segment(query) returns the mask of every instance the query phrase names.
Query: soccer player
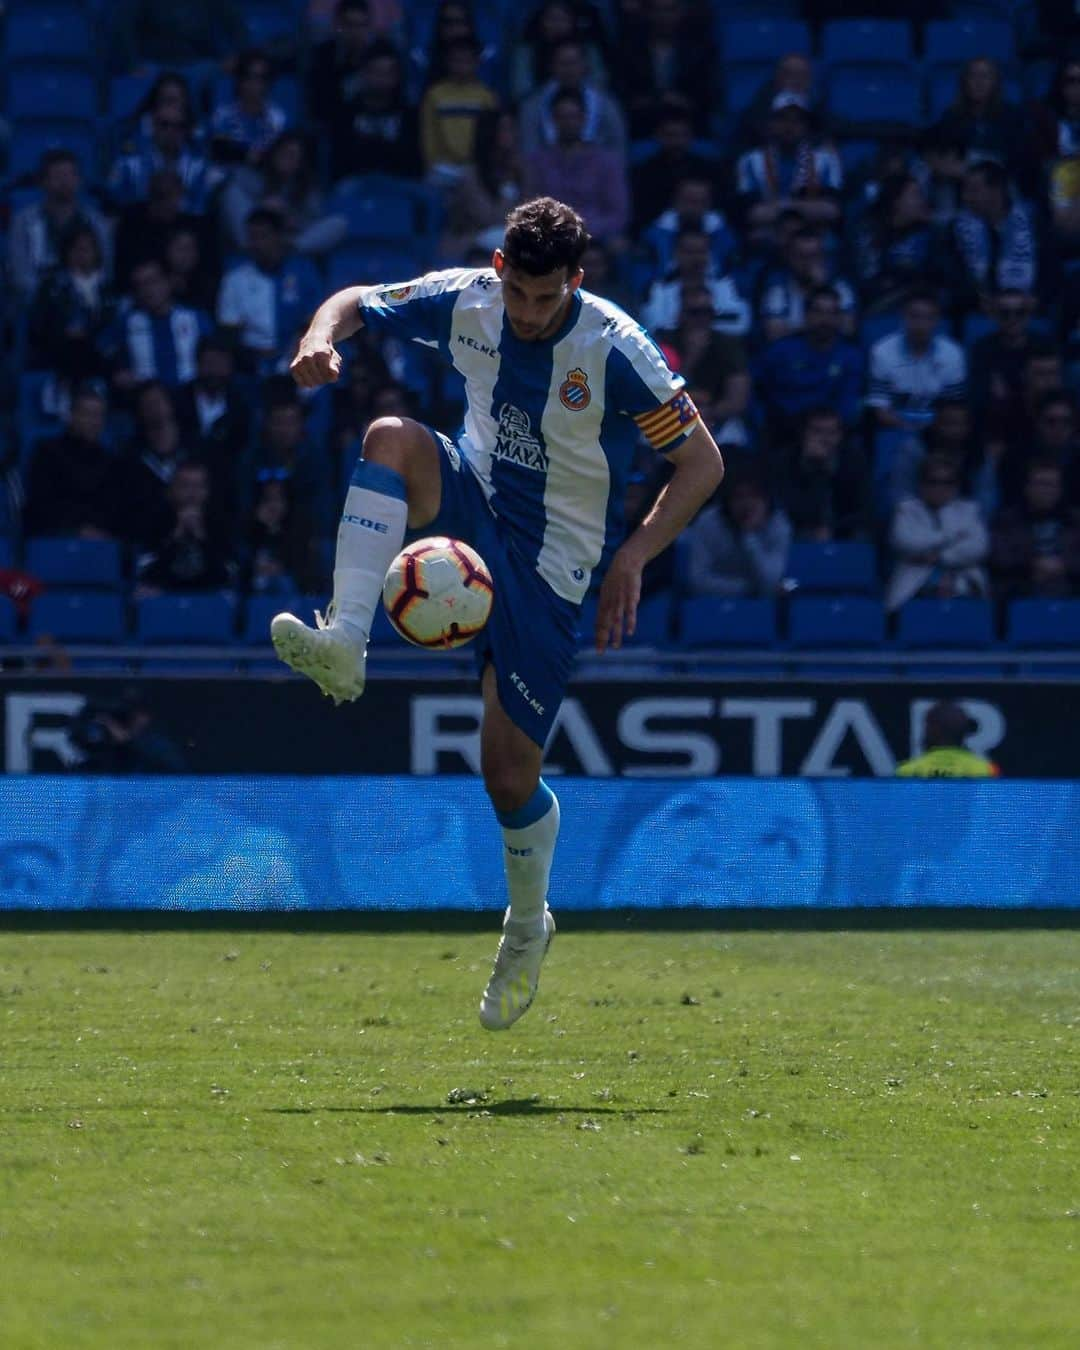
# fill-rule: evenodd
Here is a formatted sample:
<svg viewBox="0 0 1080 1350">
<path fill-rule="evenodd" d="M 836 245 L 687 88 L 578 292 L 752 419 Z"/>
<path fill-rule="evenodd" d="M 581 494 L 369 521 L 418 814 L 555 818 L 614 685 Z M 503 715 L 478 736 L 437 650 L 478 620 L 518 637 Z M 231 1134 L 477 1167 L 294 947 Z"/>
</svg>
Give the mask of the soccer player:
<svg viewBox="0 0 1080 1350">
<path fill-rule="evenodd" d="M 481 739 L 483 780 L 502 828 L 509 901 L 493 972 L 481 999 L 479 1020 L 490 1030 L 511 1026 L 531 1005 L 555 924 L 547 905 L 548 884 L 559 825 L 558 800 L 541 777 L 542 754 L 573 665 L 580 607 L 595 574 L 606 570 L 599 596 L 595 637 L 600 652 L 634 632 L 643 566 L 677 536 L 724 477 L 721 455 L 683 387 L 648 334 L 616 305 L 583 291 L 581 260 L 590 239 L 580 215 L 555 199 L 539 197 L 513 209 L 491 268 L 441 270 L 402 285 L 350 287 L 333 295 L 318 309 L 290 367 L 298 385 L 311 389 L 337 380 L 342 365 L 336 345 L 364 325 L 435 349 L 463 375 L 466 387 L 465 425 L 456 440 L 407 417 L 380 417 L 371 422 L 347 493 L 337 540 L 333 601 L 312 629 L 289 613 L 276 616 L 270 629 L 278 656 L 337 701 L 355 699 L 364 689 L 366 644 L 387 569 L 409 534 L 441 534 L 470 543 L 484 557 L 495 583 L 493 612 L 476 645 L 485 705 Z M 669 458 L 675 471 L 642 524 L 618 546 L 624 488 L 640 434 Z"/>
</svg>

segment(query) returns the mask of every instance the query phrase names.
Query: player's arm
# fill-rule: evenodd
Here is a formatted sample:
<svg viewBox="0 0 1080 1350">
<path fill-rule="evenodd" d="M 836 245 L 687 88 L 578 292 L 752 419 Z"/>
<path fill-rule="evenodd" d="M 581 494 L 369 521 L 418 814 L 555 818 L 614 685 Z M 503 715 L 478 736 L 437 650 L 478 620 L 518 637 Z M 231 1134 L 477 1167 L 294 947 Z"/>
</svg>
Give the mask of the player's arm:
<svg viewBox="0 0 1080 1350">
<path fill-rule="evenodd" d="M 363 325 L 360 302 L 364 287 L 350 287 L 333 294 L 319 307 L 298 347 L 297 354 L 291 364 L 290 371 L 296 383 L 302 388 L 314 389 L 337 380 L 341 370 L 341 357 L 335 344 L 354 335 Z"/>
<path fill-rule="evenodd" d="M 714 439 L 700 420 L 687 439 L 667 456 L 675 470 L 645 519 L 615 554 L 601 589 L 596 622 L 596 647 L 601 653 L 609 646 L 620 647 L 624 635 L 632 635 L 635 629 L 643 569 L 648 562 L 672 543 L 721 483 L 724 475 L 723 459 Z"/>
</svg>

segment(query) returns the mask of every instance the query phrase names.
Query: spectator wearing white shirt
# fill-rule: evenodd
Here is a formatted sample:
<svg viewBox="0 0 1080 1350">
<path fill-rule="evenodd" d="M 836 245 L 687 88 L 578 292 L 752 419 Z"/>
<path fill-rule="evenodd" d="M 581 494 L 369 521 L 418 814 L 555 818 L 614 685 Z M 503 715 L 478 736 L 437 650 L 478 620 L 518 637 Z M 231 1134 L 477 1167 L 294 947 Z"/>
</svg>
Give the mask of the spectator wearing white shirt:
<svg viewBox="0 0 1080 1350">
<path fill-rule="evenodd" d="M 761 299 L 759 316 L 765 341 L 771 342 L 804 330 L 806 303 L 810 293 L 827 284 L 833 289 L 839 302 L 841 335 L 848 337 L 854 332 L 856 320 L 856 298 L 853 288 L 841 278 L 830 278 L 823 237 L 819 231 L 803 226 L 788 237 L 784 250 L 785 267 L 767 279 Z"/>
<path fill-rule="evenodd" d="M 653 282 L 642 310 L 641 321 L 651 332 L 670 330 L 679 326 L 683 289 L 707 289 L 712 300 L 714 315 L 713 327 L 715 331 L 737 337 L 745 335 L 749 331 L 751 318 L 750 306 L 739 293 L 733 279 L 728 276 L 716 277 L 713 272 L 709 238 L 702 230 L 690 228 L 682 230 L 675 243 L 673 265 L 663 279 Z"/>
<path fill-rule="evenodd" d="M 956 343 L 936 333 L 941 315 L 940 302 L 935 292 L 928 288 L 911 291 L 904 305 L 901 332 L 881 338 L 871 349 L 868 406 L 873 407 L 879 427 L 893 429 L 917 429 L 931 422 L 935 401 L 961 399 L 966 393 L 966 359 L 963 349 Z"/>
<path fill-rule="evenodd" d="M 309 258 L 289 254 L 284 219 L 280 213 L 264 207 L 251 212 L 247 223 L 249 259 L 228 270 L 224 278 L 218 300 L 217 319 L 224 328 L 238 330 L 240 345 L 252 368 L 263 374 L 270 373 L 319 303 L 322 286 L 318 271 Z"/>
<path fill-rule="evenodd" d="M 886 590 L 885 607 L 892 611 L 919 595 L 944 598 L 987 595 L 989 587 L 984 564 L 991 550 L 988 529 L 975 500 L 961 497 L 959 469 L 948 456 L 930 453 L 920 466 L 919 495 L 902 499 L 892 520 L 890 539 L 896 562 Z"/>
</svg>

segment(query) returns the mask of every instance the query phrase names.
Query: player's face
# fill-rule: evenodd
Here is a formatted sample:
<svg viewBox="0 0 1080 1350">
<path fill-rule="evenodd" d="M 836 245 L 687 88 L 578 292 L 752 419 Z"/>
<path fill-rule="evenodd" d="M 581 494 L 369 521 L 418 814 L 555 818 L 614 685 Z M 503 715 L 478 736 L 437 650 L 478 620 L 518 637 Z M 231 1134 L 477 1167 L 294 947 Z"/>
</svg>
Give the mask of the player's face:
<svg viewBox="0 0 1080 1350">
<path fill-rule="evenodd" d="M 534 276 L 514 268 L 505 262 L 501 250 L 496 250 L 492 264 L 501 280 L 505 312 L 514 336 L 525 341 L 543 341 L 556 333 L 564 318 L 571 298 L 581 282 L 584 273 L 580 270 L 569 277 L 566 269 L 558 269 L 544 276 Z"/>
</svg>

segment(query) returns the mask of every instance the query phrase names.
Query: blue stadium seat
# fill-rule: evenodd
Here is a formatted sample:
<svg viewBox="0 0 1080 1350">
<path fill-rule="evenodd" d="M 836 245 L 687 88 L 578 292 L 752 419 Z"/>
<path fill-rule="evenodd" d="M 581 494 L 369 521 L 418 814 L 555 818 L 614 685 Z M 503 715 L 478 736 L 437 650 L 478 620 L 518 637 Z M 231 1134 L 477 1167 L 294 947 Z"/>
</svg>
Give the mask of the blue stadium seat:
<svg viewBox="0 0 1080 1350">
<path fill-rule="evenodd" d="M 728 66 L 752 63 L 767 64 L 771 72 L 779 58 L 789 52 L 811 53 L 812 43 L 808 25 L 798 20 L 762 17 L 721 21 L 718 27 L 718 37 L 724 61 Z"/>
<path fill-rule="evenodd" d="M 684 647 L 770 648 L 776 645 L 778 639 L 775 601 L 770 599 L 743 597 L 696 596 L 683 601 L 679 614 L 679 642 Z"/>
<path fill-rule="evenodd" d="M 32 638 L 48 636 L 62 642 L 108 643 L 122 641 L 126 634 L 126 621 L 123 598 L 117 594 L 89 591 L 54 591 L 40 596 L 34 603 L 30 615 L 29 631 Z"/>
<path fill-rule="evenodd" d="M 635 635 L 624 638 L 623 646 L 667 647 L 671 642 L 672 596 L 666 591 L 647 599 L 639 606 Z M 595 626 L 598 597 L 590 594 L 583 604 L 579 620 L 578 648 L 582 651 L 593 650 L 595 643 Z"/>
<path fill-rule="evenodd" d="M 724 72 L 724 106 L 730 113 L 741 114 L 747 110 L 753 102 L 762 86 L 771 78 L 775 62 L 728 66 Z"/>
<path fill-rule="evenodd" d="M 1014 600 L 1009 607 L 1007 625 L 1007 643 L 1012 648 L 1080 648 L 1080 599 L 1045 599 L 1031 598 Z"/>
<path fill-rule="evenodd" d="M 249 597 L 245 607 L 242 640 L 246 645 L 265 645 L 270 643 L 270 623 L 274 616 L 283 611 L 297 612 L 296 606 L 299 602 L 298 596 L 254 594 Z"/>
<path fill-rule="evenodd" d="M 59 113 L 72 120 L 91 121 L 98 114 L 98 97 L 96 77 L 89 71 L 53 62 L 33 61 L 20 64 L 10 69 L 7 78 L 8 100 L 8 115 L 15 120 L 51 120 Z"/>
<path fill-rule="evenodd" d="M 83 63 L 93 59 L 95 40 L 86 6 L 61 0 L 13 0 L 8 4 L 4 25 L 4 53 L 8 63 L 30 58 Z"/>
<path fill-rule="evenodd" d="M 828 106 L 829 114 L 847 127 L 890 126 L 915 126 L 921 122 L 921 100 L 917 77 L 905 68 L 860 66 L 835 69 L 830 80 Z"/>
<path fill-rule="evenodd" d="M 15 552 L 12 539 L 6 536 L 0 536 L 0 569 L 9 569 L 13 566 Z"/>
<path fill-rule="evenodd" d="M 883 338 L 899 331 L 902 325 L 902 318 L 899 312 L 870 315 L 864 318 L 859 322 L 858 335 L 863 348 L 867 351 L 878 341 Z"/>
<path fill-rule="evenodd" d="M 822 60 L 827 66 L 846 65 L 885 65 L 910 63 L 912 56 L 912 37 L 910 25 L 906 21 L 866 18 L 831 20 L 824 25 L 822 33 Z"/>
<path fill-rule="evenodd" d="M 383 606 L 380 602 L 376 607 L 373 617 L 371 632 L 369 636 L 371 645 L 380 649 L 408 649 L 411 645 L 400 635 L 391 622 Z"/>
<path fill-rule="evenodd" d="M 35 443 L 40 439 L 59 434 L 63 428 L 61 420 L 46 407 L 46 394 L 54 380 L 50 374 L 42 372 L 24 372 L 19 377 L 16 407 L 16 433 L 19 449 L 21 467 L 25 471 Z"/>
<path fill-rule="evenodd" d="M 658 647 L 667 647 L 671 642 L 672 597 L 670 592 L 666 591 L 644 599 L 638 609 L 635 634 L 627 640 L 628 645 Z"/>
<path fill-rule="evenodd" d="M 982 338 L 994 332 L 997 326 L 995 319 L 988 315 L 978 312 L 965 315 L 963 323 L 962 340 L 964 345 L 969 349 Z"/>
<path fill-rule="evenodd" d="M 27 540 L 25 552 L 25 569 L 49 586 L 117 588 L 122 585 L 121 548 L 115 541 L 82 539 L 70 537 L 44 537 Z"/>
<path fill-rule="evenodd" d="M 221 593 L 195 594 L 170 594 L 147 598 L 138 602 L 136 634 L 140 640 L 149 644 L 225 644 L 233 641 L 234 610 L 231 601 Z"/>
<path fill-rule="evenodd" d="M 398 245 L 373 241 L 365 244 L 345 244 L 334 250 L 330 257 L 328 272 L 328 287 L 331 292 L 359 284 L 376 284 L 408 281 L 419 275 L 423 269 L 423 262 L 412 249 Z"/>
<path fill-rule="evenodd" d="M 17 632 L 17 613 L 13 602 L 5 595 L 0 595 L 0 642 L 12 642 L 16 640 Z"/>
<path fill-rule="evenodd" d="M 9 177 L 16 179 L 36 176 L 41 157 L 47 150 L 64 149 L 74 154 L 85 178 L 92 181 L 96 178 L 97 154 L 97 142 L 94 125 L 87 121 L 56 119 L 17 122 L 13 124 L 8 167 Z"/>
<path fill-rule="evenodd" d="M 249 41 L 254 46 L 264 47 L 276 41 L 286 40 L 297 41 L 301 35 L 302 25 L 300 11 L 294 0 L 242 0 L 242 13 L 247 26 Z"/>
<path fill-rule="evenodd" d="M 387 241 L 409 239 L 419 232 L 415 203 L 408 193 L 383 190 L 372 194 L 354 192 L 335 194 L 331 211 L 344 215 L 348 228 L 348 239 L 354 241 Z"/>
<path fill-rule="evenodd" d="M 792 646 L 797 648 L 881 646 L 885 636 L 885 619 L 883 605 L 879 600 L 863 596 L 839 596 L 795 596 L 790 603 L 788 632 Z"/>
<path fill-rule="evenodd" d="M 879 588 L 875 551 L 870 542 L 853 540 L 828 542 L 796 541 L 791 545 L 788 562 L 788 575 L 804 591 L 857 593 L 874 594 Z"/>
<path fill-rule="evenodd" d="M 595 624 L 597 611 L 598 599 L 596 594 L 586 595 L 580 611 L 578 625 L 578 650 L 593 650 L 595 638 Z"/>
<path fill-rule="evenodd" d="M 983 56 L 992 58 L 1004 65 L 1011 63 L 1015 55 L 1015 40 L 1012 25 L 1006 22 L 989 19 L 969 18 L 931 21 L 927 24 L 924 39 L 924 56 L 928 64 L 950 64 L 958 66 L 973 58 Z"/>
<path fill-rule="evenodd" d="M 927 598 L 910 600 L 900 611 L 897 638 L 900 647 L 914 649 L 987 648 L 994 643 L 993 611 L 989 601 L 972 598 L 948 600 Z"/>
<path fill-rule="evenodd" d="M 107 115 L 113 123 L 125 121 L 133 117 L 142 102 L 152 87 L 157 76 L 154 70 L 115 76 L 109 83 Z"/>
</svg>

